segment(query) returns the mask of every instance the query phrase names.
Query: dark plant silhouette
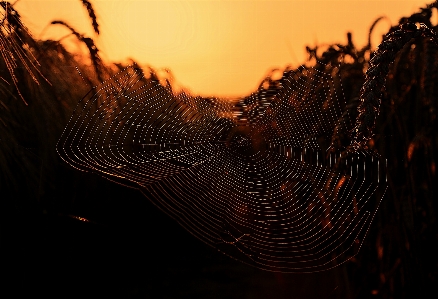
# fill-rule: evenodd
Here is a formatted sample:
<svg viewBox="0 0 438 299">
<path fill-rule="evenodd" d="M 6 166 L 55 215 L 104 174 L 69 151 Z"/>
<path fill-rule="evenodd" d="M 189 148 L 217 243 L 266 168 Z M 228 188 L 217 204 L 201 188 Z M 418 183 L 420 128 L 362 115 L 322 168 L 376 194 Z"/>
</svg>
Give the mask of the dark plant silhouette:
<svg viewBox="0 0 438 299">
<path fill-rule="evenodd" d="M 23 25 L 19 14 L 8 1 L 0 1 L 0 7 L 4 10 L 1 14 L 0 33 L 0 38 L 1 56 L 12 80 L 11 80 L 17 89 L 19 97 L 27 104 L 27 103 L 17 86 L 19 80 L 17 77 L 16 71 L 17 67 L 22 67 L 29 73 L 32 80 L 37 84 L 39 84 L 38 75 L 44 79 L 39 69 L 39 64 L 30 50 L 34 43 L 34 42 L 27 28 Z M 4 82 L 9 83 L 6 79 L 1 76 L 0 77 Z"/>
<path fill-rule="evenodd" d="M 324 149 L 332 147 L 341 150 L 365 148 L 369 151 L 376 151 L 387 160 L 387 180 L 388 188 L 360 250 L 354 258 L 332 272 L 336 274 L 336 291 L 333 296 L 339 298 L 401 298 L 424 297 L 435 294 L 438 275 L 437 203 L 436 166 L 438 151 L 437 99 L 438 95 L 438 48 L 435 35 L 437 29 L 430 20 L 433 11 L 438 5 L 436 1 L 415 14 L 403 18 L 391 28 L 378 49 L 374 50 L 370 42 L 362 48 L 357 48 L 350 33 L 345 44 L 333 44 L 319 55 L 320 48 L 308 49 L 313 70 L 339 74 L 334 90 L 338 91 L 341 84 L 346 102 L 341 114 L 335 115 L 343 120 L 348 115 L 357 123 L 333 121 L 332 134 L 315 141 Z M 75 219 L 87 226 L 87 230 L 94 227 L 94 222 L 82 223 L 85 218 L 107 225 L 119 226 L 122 222 L 141 224 L 141 218 L 158 220 L 159 216 L 151 205 L 146 209 L 135 209 L 135 202 L 126 197 L 137 195 L 99 178 L 70 169 L 56 156 L 55 147 L 78 101 L 89 91 L 90 86 L 99 86 L 102 76 L 115 75 L 127 66 L 120 64 L 103 64 L 92 41 L 70 28 L 71 32 L 88 47 L 93 63 L 99 64 L 99 72 L 95 64 L 91 68 L 65 49 L 59 41 L 35 40 L 25 29 L 18 14 L 10 3 L 2 1 L 0 40 L 0 189 L 4 227 L 16 231 L 21 223 L 25 223 L 11 242 L 2 236 L 1 245 L 16 246 L 20 260 L 26 256 L 34 256 L 36 237 L 29 242 L 23 241 L 33 226 L 47 228 L 37 223 L 51 219 Z M 234 112 L 243 113 L 254 119 L 260 118 L 263 104 L 274 103 L 284 81 L 266 77 L 252 96 L 242 99 Z M 239 146 L 238 152 L 249 146 L 246 130 L 236 130 L 221 141 L 229 142 L 229 146 Z M 23 265 L 16 274 L 12 270 L 9 274 L 20 282 L 21 286 L 36 280 L 43 284 L 46 276 L 38 270 L 39 275 L 29 275 Z M 215 103 L 210 99 L 201 99 L 186 93 L 187 104 L 195 111 L 202 111 Z M 299 80 L 308 79 L 311 68 L 303 67 L 299 69 L 286 68 L 283 74 Z M 152 72 L 143 71 L 142 83 L 158 86 L 159 78 Z M 82 1 L 88 12 L 95 32 L 99 33 L 96 15 L 89 1 Z M 247 270 L 247 279 L 264 282 L 259 271 Z M 171 82 L 151 95 L 156 96 L 161 93 L 172 94 Z M 82 275 L 86 272 L 72 264 L 67 271 Z M 129 288 L 143 288 L 141 282 L 131 279 Z M 292 286 L 297 277 L 278 276 Z M 171 161 L 177 167 L 185 167 L 187 161 Z M 87 248 L 79 238 L 75 249 Z M 162 259 L 169 258 L 175 251 L 163 253 Z M 130 239 L 145 238 L 143 231 Z M 140 264 L 146 268 L 151 267 L 149 260 Z M 67 22 L 55 21 L 56 25 L 66 26 Z M 371 27 L 370 36 L 375 24 L 384 19 L 378 18 Z M 161 293 L 167 287 L 157 283 Z M 180 245 L 190 240 L 181 237 Z M 278 126 L 275 132 L 280 136 L 280 129 L 286 129 Z M 176 248 L 175 243 L 169 243 L 168 248 Z M 221 260 L 221 265 L 228 265 L 228 260 Z M 40 268 L 50 268 L 49 261 Z M 176 281 L 186 279 L 183 274 Z M 155 240 L 148 234 L 148 241 Z M 182 254 L 175 261 L 185 258 Z M 52 254 L 46 253 L 46 261 Z M 35 233 L 41 237 L 42 230 Z M 188 237 L 179 231 L 178 235 Z M 141 247 L 145 252 L 150 248 Z M 138 202 L 143 202 L 139 195 Z"/>
<path fill-rule="evenodd" d="M 96 15 L 93 7 L 90 1 L 86 0 L 81 0 L 82 3 L 87 10 L 87 11 L 92 22 L 93 30 L 94 28 L 95 33 L 99 34 L 99 24 L 98 24 Z"/>
<path fill-rule="evenodd" d="M 80 41 L 84 43 L 89 51 L 91 60 L 96 72 L 98 75 L 100 80 L 102 80 L 100 67 L 102 64 L 101 60 L 98 54 L 98 50 L 99 51 L 94 42 L 92 38 L 86 37 L 79 33 L 73 28 L 65 22 L 63 21 L 56 20 L 49 23 L 52 25 L 61 25 L 69 29 L 74 36 Z"/>
</svg>

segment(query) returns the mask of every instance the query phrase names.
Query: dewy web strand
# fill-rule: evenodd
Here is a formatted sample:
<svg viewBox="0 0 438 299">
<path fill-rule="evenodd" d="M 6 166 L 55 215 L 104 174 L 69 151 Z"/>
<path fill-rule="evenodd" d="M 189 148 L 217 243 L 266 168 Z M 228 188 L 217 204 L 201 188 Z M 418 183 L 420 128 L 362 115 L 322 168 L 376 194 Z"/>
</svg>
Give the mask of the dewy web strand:
<svg viewBox="0 0 438 299">
<path fill-rule="evenodd" d="M 360 248 L 386 188 L 386 161 L 378 155 L 359 146 L 349 147 L 349 142 L 354 139 L 355 120 L 351 119 L 343 92 L 339 65 L 318 63 L 313 67 L 302 66 L 296 69 L 286 69 L 279 80 L 270 79 L 255 92 L 247 97 L 234 101 L 224 99 L 195 97 L 183 92 L 176 95 L 169 86 L 162 86 L 156 76 L 145 76 L 142 70 L 135 66 L 128 67 L 109 80 L 94 88 L 80 102 L 63 133 L 57 148 L 59 155 L 68 163 L 79 170 L 95 172 L 115 182 L 140 189 L 145 196 L 197 238 L 236 259 L 264 270 L 287 272 L 314 272 L 331 268 L 352 258 Z"/>
</svg>

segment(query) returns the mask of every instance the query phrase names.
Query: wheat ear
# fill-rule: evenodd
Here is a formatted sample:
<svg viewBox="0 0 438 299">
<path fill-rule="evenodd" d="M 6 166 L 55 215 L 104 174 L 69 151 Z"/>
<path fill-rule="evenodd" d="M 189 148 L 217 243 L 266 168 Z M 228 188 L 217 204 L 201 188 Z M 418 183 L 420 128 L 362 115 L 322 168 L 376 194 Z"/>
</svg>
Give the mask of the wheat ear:
<svg viewBox="0 0 438 299">
<path fill-rule="evenodd" d="M 382 91 L 385 85 L 387 75 L 389 71 L 389 67 L 392 63 L 396 55 L 411 39 L 421 37 L 428 38 L 435 43 L 437 43 L 437 38 L 434 32 L 425 25 L 421 23 L 419 29 L 414 23 L 406 23 L 401 25 L 394 31 L 387 34 L 376 50 L 373 57 L 369 62 L 369 67 L 366 73 L 366 80 L 363 85 L 360 92 L 360 104 L 358 108 L 358 115 L 355 126 L 352 133 L 352 141 L 351 145 L 355 151 L 361 148 L 366 149 L 368 141 L 372 138 L 375 125 L 379 112 L 381 101 Z"/>
</svg>

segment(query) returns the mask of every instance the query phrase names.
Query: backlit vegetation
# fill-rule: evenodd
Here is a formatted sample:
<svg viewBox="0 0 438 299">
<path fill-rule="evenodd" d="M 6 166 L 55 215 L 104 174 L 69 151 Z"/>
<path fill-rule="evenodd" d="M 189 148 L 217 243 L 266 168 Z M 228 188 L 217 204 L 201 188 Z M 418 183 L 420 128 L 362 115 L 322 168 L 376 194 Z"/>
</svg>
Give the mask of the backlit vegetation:
<svg viewBox="0 0 438 299">
<path fill-rule="evenodd" d="M 437 10 L 438 2 L 434 2 L 413 15 L 403 18 L 391 28 L 378 49 L 373 48 L 370 43 L 359 49 L 354 43 L 352 34 L 348 33 L 346 44 L 334 44 L 324 49 L 308 47 L 309 63 L 316 66 L 340 64 L 340 73 L 348 111 L 358 119 L 350 136 L 332 135 L 340 146 L 366 147 L 375 150 L 388 160 L 388 189 L 363 249 L 347 266 L 348 275 L 343 278 L 355 290 L 350 294 L 380 294 L 384 299 L 412 295 L 418 290 L 432 290 L 438 278 L 437 191 L 436 165 L 438 157 L 438 46 L 436 37 L 437 27 L 431 23 L 432 12 Z M 66 215 L 83 213 L 85 217 L 101 216 L 93 214 L 93 205 L 98 205 L 92 199 L 85 204 L 78 199 L 74 189 L 104 189 L 111 196 L 111 185 L 95 180 L 84 179 L 84 174 L 76 172 L 62 163 L 55 151 L 56 143 L 77 103 L 89 90 L 124 67 L 118 63 L 105 64 L 99 57 L 99 52 L 92 39 L 83 35 L 67 24 L 68 20 L 54 20 L 51 26 L 66 26 L 77 39 L 85 44 L 88 50 L 87 56 L 68 52 L 59 40 L 35 40 L 20 19 L 20 15 L 9 2 L 0 1 L 0 190 L 3 212 L 12 215 L 54 213 Z M 276 92 L 278 80 L 269 78 L 262 81 L 258 92 Z M 99 33 L 98 21 L 90 2 L 82 0 L 95 32 Z M 159 80 L 152 69 L 146 80 Z M 171 82 L 162 79 L 164 87 L 171 91 Z M 379 19 L 371 27 L 370 32 Z"/>
</svg>

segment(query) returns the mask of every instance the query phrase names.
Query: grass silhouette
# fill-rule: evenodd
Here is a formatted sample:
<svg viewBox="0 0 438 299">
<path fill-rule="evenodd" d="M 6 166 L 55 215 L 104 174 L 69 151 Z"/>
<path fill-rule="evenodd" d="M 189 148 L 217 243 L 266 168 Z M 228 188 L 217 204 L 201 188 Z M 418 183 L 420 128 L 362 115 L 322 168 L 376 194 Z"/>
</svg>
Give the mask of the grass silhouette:
<svg viewBox="0 0 438 299">
<path fill-rule="evenodd" d="M 415 14 L 401 19 L 388 33 L 386 39 L 376 51 L 370 44 L 359 50 L 355 46 L 349 33 L 346 45 L 332 45 L 319 56 L 317 49 L 309 49 L 309 63 L 316 65 L 332 61 L 341 64 L 340 73 L 350 114 L 357 116 L 358 142 L 388 158 L 388 189 L 362 250 L 344 269 L 348 275 L 339 275 L 342 284 L 351 286 L 342 290 L 338 298 L 366 298 L 374 294 L 383 298 L 406 298 L 436 293 L 435 283 L 438 278 L 438 243 L 436 166 L 438 155 L 438 123 L 437 119 L 438 97 L 438 49 L 434 35 L 438 28 L 429 21 L 433 11 L 438 5 L 437 0 Z M 13 223 L 31 217 L 42 219 L 48 214 L 82 216 L 103 223 L 111 223 L 113 214 L 105 215 L 103 205 L 117 201 L 122 194 L 119 187 L 68 168 L 58 157 L 55 150 L 56 143 L 77 103 L 90 89 L 122 69 L 124 65 L 103 63 L 98 56 L 98 51 L 92 39 L 84 36 L 69 27 L 73 34 L 88 47 L 91 64 L 87 64 L 85 57 L 68 52 L 60 41 L 34 39 L 22 23 L 19 15 L 10 3 L 1 0 L 0 49 L 0 190 L 3 221 Z M 89 1 L 82 1 L 88 12 L 95 32 L 99 32 L 97 18 Z M 340 144 L 347 145 L 352 137 L 333 134 Z M 427 27 L 413 27 L 407 24 L 424 23 Z M 69 26 L 63 21 L 53 21 L 55 25 Z M 149 80 L 155 80 L 153 70 Z M 276 80 L 270 81 L 274 89 Z M 97 196 L 107 197 L 105 202 Z"/>
</svg>

